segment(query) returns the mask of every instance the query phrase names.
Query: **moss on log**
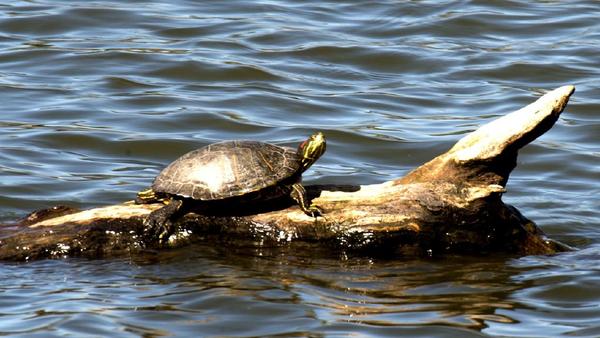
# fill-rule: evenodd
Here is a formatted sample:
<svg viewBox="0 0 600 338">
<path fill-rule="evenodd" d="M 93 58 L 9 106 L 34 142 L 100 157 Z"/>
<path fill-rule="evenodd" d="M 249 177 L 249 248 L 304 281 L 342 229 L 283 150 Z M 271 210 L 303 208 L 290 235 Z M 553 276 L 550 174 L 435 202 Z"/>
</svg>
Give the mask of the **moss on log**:
<svg viewBox="0 0 600 338">
<path fill-rule="evenodd" d="M 259 209 L 241 209 L 235 214 L 217 216 L 189 213 L 176 221 L 177 231 L 170 239 L 166 247 L 182 246 L 194 241 L 206 240 L 230 243 L 249 240 L 257 246 L 292 245 L 297 242 L 328 246 L 335 250 L 382 255 L 425 255 L 449 253 L 473 253 L 550 254 L 569 249 L 563 245 L 547 238 L 539 228 L 513 207 L 503 203 L 502 198 L 510 173 L 516 165 L 518 150 L 550 129 L 559 117 L 574 90 L 574 86 L 564 86 L 547 93 L 530 105 L 492 121 L 462 138 L 448 151 L 400 178 L 379 184 L 354 186 L 326 185 L 307 186 L 307 191 L 314 202 L 325 210 L 325 216 L 316 219 L 306 216 L 291 200 L 282 200 Z M 144 218 L 161 204 L 140 205 L 126 203 L 80 211 L 64 207 L 56 207 L 32 213 L 18 222 L 0 227 L 0 260 L 26 260 L 72 256 L 109 257 L 165 248 L 152 243 L 145 243 L 142 238 Z"/>
</svg>

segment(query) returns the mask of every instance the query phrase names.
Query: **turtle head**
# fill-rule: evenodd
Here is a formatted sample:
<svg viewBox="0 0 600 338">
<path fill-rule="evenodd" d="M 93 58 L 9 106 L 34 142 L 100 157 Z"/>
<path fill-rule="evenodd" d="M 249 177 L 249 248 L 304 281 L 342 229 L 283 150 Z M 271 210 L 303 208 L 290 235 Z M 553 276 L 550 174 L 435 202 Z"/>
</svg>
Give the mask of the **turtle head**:
<svg viewBox="0 0 600 338">
<path fill-rule="evenodd" d="M 301 157 L 302 170 L 304 171 L 308 169 L 312 164 L 318 160 L 321 155 L 325 152 L 326 148 L 326 143 L 324 135 L 320 132 L 317 132 L 309 137 L 309 138 L 300 144 L 298 148 L 298 152 Z"/>
</svg>

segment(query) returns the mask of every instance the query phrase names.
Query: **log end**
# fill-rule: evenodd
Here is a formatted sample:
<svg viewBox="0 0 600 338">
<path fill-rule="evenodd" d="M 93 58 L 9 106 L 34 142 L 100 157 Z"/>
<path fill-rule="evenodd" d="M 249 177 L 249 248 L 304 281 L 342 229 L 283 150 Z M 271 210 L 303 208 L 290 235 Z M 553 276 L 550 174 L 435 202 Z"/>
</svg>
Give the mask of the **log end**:
<svg viewBox="0 0 600 338">
<path fill-rule="evenodd" d="M 489 122 L 462 138 L 447 152 L 437 157 L 409 173 L 397 181 L 403 184 L 417 182 L 429 182 L 442 180 L 448 182 L 472 182 L 476 184 L 498 184 L 504 186 L 517 162 L 518 150 L 550 129 L 562 113 L 575 89 L 571 84 L 551 91 L 547 93 L 534 102 L 523 108 Z"/>
</svg>

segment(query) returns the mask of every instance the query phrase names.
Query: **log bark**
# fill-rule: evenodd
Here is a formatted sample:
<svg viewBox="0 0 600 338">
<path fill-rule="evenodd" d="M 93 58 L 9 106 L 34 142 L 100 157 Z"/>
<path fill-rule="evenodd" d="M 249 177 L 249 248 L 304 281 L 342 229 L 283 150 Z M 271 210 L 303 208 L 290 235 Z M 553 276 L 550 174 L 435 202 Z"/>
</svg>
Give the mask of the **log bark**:
<svg viewBox="0 0 600 338">
<path fill-rule="evenodd" d="M 574 90 L 574 86 L 564 86 L 547 93 L 530 105 L 492 121 L 462 138 L 447 152 L 398 179 L 373 185 L 308 185 L 307 190 L 314 203 L 324 209 L 326 215 L 315 219 L 305 215 L 292 201 L 282 200 L 255 208 L 238 209 L 237 214 L 219 215 L 187 214 L 175 222 L 178 230 L 170 239 L 168 245 L 160 245 L 143 241 L 143 219 L 152 211 L 159 208 L 160 204 L 136 205 L 131 202 L 81 211 L 61 206 L 34 212 L 18 222 L 0 227 L 0 260 L 24 260 L 73 256 L 106 257 L 186 245 L 194 241 L 217 241 L 228 244 L 236 242 L 251 243 L 257 246 L 291 246 L 297 243 L 313 243 L 346 253 L 365 253 L 377 255 L 434 255 L 448 253 L 471 253 L 550 254 L 570 249 L 564 245 L 547 238 L 535 223 L 525 217 L 515 208 L 502 202 L 502 198 L 509 175 L 516 165 L 518 150 L 550 129 L 559 117 Z"/>
</svg>

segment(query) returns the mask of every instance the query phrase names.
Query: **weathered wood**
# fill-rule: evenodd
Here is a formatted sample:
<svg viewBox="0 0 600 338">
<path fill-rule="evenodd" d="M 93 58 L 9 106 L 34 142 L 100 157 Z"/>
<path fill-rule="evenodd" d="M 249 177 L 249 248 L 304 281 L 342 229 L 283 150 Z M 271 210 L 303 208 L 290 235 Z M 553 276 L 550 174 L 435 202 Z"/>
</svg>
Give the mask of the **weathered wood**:
<svg viewBox="0 0 600 338">
<path fill-rule="evenodd" d="M 504 204 L 501 199 L 510 173 L 516 165 L 518 150 L 550 129 L 560 115 L 574 90 L 574 86 L 564 86 L 549 92 L 530 105 L 488 123 L 460 140 L 448 151 L 399 179 L 378 184 L 355 186 L 308 186 L 307 191 L 317 204 L 325 210 L 325 216 L 314 219 L 305 215 L 292 201 L 283 200 L 265 207 L 257 214 L 252 214 L 253 207 L 238 210 L 238 214 L 225 216 L 188 214 L 176 222 L 179 231 L 170 238 L 168 246 L 179 246 L 197 240 L 233 241 L 247 239 L 258 245 L 287 245 L 299 241 L 328 245 L 338 250 L 388 255 L 407 254 L 470 253 L 503 252 L 519 254 L 548 254 L 566 250 L 566 246 L 546 238 L 541 230 L 514 207 Z M 144 242 L 141 237 L 143 219 L 160 205 L 138 205 L 127 203 L 77 212 L 63 207 L 33 213 L 16 224 L 2 227 L 0 231 L 0 259 L 26 260 L 46 257 L 81 256 L 94 257 L 119 255 L 157 248 L 154 244 Z"/>
</svg>

